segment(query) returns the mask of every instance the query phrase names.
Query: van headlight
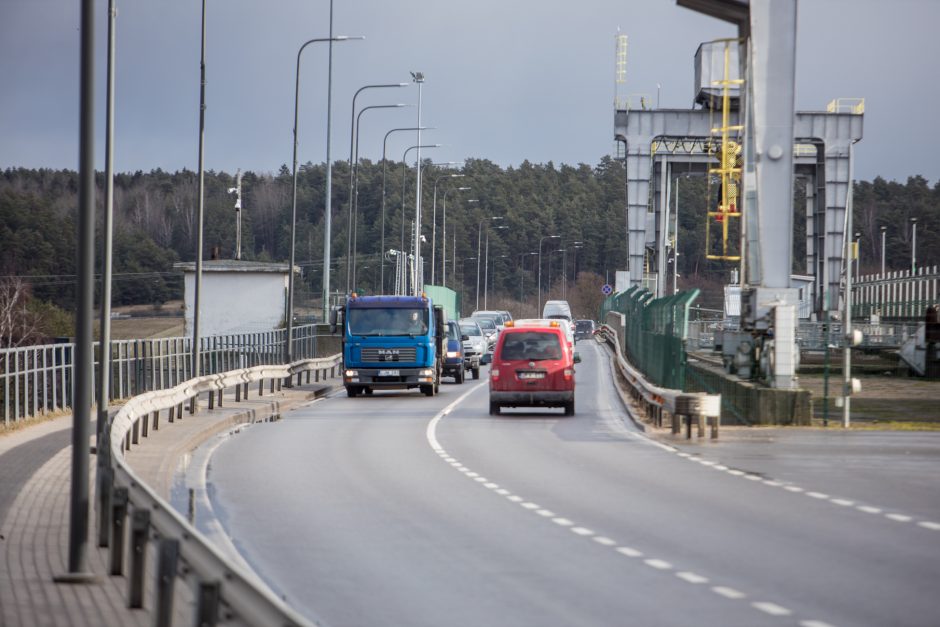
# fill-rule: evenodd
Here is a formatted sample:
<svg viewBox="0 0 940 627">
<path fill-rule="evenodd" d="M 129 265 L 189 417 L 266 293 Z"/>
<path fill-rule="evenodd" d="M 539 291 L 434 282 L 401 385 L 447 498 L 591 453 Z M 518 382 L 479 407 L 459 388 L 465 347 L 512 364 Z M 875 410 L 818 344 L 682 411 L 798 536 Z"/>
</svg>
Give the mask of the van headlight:
<svg viewBox="0 0 940 627">
<path fill-rule="evenodd" d="M 446 356 L 449 358 L 456 358 L 460 356 L 460 352 L 458 351 L 447 351 Z"/>
</svg>

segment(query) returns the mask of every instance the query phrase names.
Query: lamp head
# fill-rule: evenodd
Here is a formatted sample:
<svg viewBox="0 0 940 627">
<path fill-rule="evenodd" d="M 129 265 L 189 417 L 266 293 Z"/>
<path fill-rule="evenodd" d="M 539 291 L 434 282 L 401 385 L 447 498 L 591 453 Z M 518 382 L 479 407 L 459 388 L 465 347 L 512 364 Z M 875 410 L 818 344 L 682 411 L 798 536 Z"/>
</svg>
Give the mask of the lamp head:
<svg viewBox="0 0 940 627">
<path fill-rule="evenodd" d="M 413 82 L 418 83 L 423 83 L 425 79 L 423 72 L 416 72 L 412 71 L 410 73 L 413 78 Z"/>
</svg>

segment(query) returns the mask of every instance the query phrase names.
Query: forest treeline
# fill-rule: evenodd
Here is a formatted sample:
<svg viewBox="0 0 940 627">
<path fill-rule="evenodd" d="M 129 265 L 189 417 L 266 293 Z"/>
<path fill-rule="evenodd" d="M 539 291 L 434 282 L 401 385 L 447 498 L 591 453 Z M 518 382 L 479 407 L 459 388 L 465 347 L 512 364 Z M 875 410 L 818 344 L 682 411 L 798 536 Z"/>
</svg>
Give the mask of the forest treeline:
<svg viewBox="0 0 940 627">
<path fill-rule="evenodd" d="M 442 219 L 446 194 L 447 284 L 463 286 L 465 299 L 475 295 L 478 236 L 489 228 L 489 294 L 513 297 L 535 293 L 535 255 L 541 237 L 554 235 L 542 245 L 543 287 L 561 280 L 563 268 L 570 281 L 579 273 L 592 273 L 613 282 L 615 270 L 626 268 L 625 175 L 622 162 L 605 156 L 596 166 L 523 163 L 506 169 L 484 159 L 469 159 L 459 170 L 444 170 L 427 162 L 423 170 L 422 215 L 426 280 L 430 280 L 430 244 L 436 239 L 435 270 L 440 284 Z M 114 305 L 160 303 L 182 296 L 181 274 L 173 269 L 174 262 L 195 260 L 198 180 L 195 171 L 157 171 L 116 174 L 114 184 Z M 75 276 L 75 230 L 78 178 L 74 171 L 12 168 L 0 172 L 0 276 L 23 278 L 32 299 L 68 310 L 73 307 Z M 931 187 L 922 176 L 912 176 L 904 183 L 883 180 L 859 181 L 854 187 L 856 231 L 861 233 L 862 271 L 875 271 L 880 267 L 881 226 L 887 227 L 887 265 L 890 270 L 910 267 L 911 218 L 917 218 L 917 253 L 919 265 L 940 264 L 940 182 Z M 292 176 L 286 166 L 276 173 L 243 174 L 242 259 L 287 262 L 289 255 Z M 321 293 L 323 242 L 325 165 L 308 163 L 298 170 L 297 259 L 305 274 L 297 289 L 299 304 Z M 679 287 L 727 280 L 729 264 L 704 259 L 706 195 L 716 193 L 701 180 L 684 180 L 679 209 Z M 371 292 L 380 291 L 383 163 L 363 160 L 358 170 L 358 288 Z M 204 249 L 207 259 L 215 248 L 223 259 L 234 257 L 236 232 L 232 173 L 209 171 L 205 177 Z M 388 162 L 385 171 L 385 249 L 410 248 L 414 207 L 414 168 L 406 169 L 401 162 Z M 334 164 L 332 236 L 333 288 L 345 289 L 349 184 L 348 163 Z M 801 241 L 805 218 L 797 201 L 795 272 L 805 272 Z M 98 175 L 97 203 L 103 207 L 103 175 Z M 386 261 L 386 287 L 390 286 L 391 266 Z M 432 235 L 435 206 L 437 230 Z"/>
</svg>

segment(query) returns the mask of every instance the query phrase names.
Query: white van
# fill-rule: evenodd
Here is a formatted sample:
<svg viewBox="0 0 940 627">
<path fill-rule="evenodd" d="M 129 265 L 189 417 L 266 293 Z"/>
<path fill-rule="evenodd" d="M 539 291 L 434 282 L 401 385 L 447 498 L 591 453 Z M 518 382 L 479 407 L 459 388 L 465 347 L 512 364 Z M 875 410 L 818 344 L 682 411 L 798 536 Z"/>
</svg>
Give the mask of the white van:
<svg viewBox="0 0 940 627">
<path fill-rule="evenodd" d="M 574 322 L 568 302 L 564 300 L 547 300 L 544 305 L 542 315 L 542 319 L 554 319 L 565 320 L 570 328 L 570 335 L 574 336 Z"/>
</svg>

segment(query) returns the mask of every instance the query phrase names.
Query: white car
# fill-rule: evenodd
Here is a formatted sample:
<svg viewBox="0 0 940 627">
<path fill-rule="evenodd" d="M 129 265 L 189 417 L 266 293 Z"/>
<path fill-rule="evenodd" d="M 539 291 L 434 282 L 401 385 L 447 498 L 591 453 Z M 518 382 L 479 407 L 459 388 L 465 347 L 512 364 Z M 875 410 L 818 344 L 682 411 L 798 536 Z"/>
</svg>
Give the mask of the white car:
<svg viewBox="0 0 940 627">
<path fill-rule="evenodd" d="M 525 319 L 513 320 L 507 324 L 512 327 L 550 327 L 554 324 L 559 324 L 564 332 L 570 347 L 574 348 L 574 331 L 571 324 L 564 320 L 543 318 L 537 319 Z"/>
</svg>

